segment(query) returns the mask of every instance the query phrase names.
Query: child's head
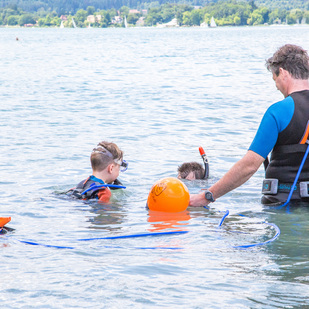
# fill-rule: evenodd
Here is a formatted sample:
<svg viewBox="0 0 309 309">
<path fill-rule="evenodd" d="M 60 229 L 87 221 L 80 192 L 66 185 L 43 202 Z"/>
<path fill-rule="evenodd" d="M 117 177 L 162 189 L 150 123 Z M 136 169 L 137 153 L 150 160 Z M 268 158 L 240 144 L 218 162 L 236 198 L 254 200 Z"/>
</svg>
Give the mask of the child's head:
<svg viewBox="0 0 309 309">
<path fill-rule="evenodd" d="M 178 167 L 178 178 L 181 179 L 193 180 L 196 179 L 203 179 L 205 174 L 205 171 L 202 165 L 196 162 L 188 162 L 184 163 Z"/>
<path fill-rule="evenodd" d="M 110 175 L 108 180 L 112 181 L 116 179 L 119 175 L 120 167 L 125 165 L 125 162 L 123 160 L 123 151 L 121 151 L 115 143 L 110 142 L 102 141 L 93 150 L 90 157 L 91 165 L 94 173 L 100 173 L 107 169 Z"/>
</svg>

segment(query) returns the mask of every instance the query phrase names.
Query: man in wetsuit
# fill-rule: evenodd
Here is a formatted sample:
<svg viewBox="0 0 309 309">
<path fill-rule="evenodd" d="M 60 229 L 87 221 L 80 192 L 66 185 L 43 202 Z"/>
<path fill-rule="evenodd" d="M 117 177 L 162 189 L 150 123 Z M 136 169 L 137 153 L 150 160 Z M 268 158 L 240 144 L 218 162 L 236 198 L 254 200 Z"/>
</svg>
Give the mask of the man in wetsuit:
<svg viewBox="0 0 309 309">
<path fill-rule="evenodd" d="M 120 171 L 126 170 L 127 166 L 127 162 L 123 160 L 123 153 L 116 144 L 109 142 L 103 141 L 98 144 L 96 148 L 94 148 L 91 154 L 90 159 L 93 172 L 91 176 L 84 180 L 79 183 L 75 188 L 71 189 L 68 193 L 74 197 L 80 199 L 97 199 L 98 201 L 106 203 L 109 202 L 111 196 L 111 192 L 109 188 L 101 185 L 109 184 L 113 184 L 112 183 L 117 185 L 121 184 L 117 179 Z"/>
<path fill-rule="evenodd" d="M 266 170 L 265 190 L 262 199 L 262 204 L 281 203 L 286 201 L 292 184 L 294 180 L 303 157 L 307 146 L 306 142 L 309 134 L 309 58 L 307 52 L 299 46 L 287 44 L 278 49 L 273 56 L 266 61 L 267 68 L 272 74 L 278 90 L 284 95 L 285 99 L 270 106 L 264 115 L 255 137 L 245 156 L 240 160 L 216 183 L 207 190 L 198 194 L 191 195 L 190 206 L 204 206 L 243 184 L 253 175 L 267 158 L 268 154 L 272 151 L 270 162 Z M 297 185 L 291 199 L 309 201 L 305 191 L 304 197 L 300 193 L 300 182 L 304 184 L 309 197 L 308 183 L 309 179 L 309 161 L 308 159 L 303 168 Z"/>
</svg>

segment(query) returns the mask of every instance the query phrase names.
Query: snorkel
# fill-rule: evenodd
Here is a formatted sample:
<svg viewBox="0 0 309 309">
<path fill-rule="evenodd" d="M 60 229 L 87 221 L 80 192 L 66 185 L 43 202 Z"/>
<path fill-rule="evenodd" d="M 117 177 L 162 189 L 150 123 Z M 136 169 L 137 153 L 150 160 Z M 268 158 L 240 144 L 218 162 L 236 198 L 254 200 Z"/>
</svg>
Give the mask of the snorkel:
<svg viewBox="0 0 309 309">
<path fill-rule="evenodd" d="M 203 179 L 208 179 L 209 175 L 209 166 L 208 159 L 204 150 L 203 147 L 199 147 L 199 151 L 202 158 L 204 164 L 204 168 L 205 170 Z"/>
</svg>

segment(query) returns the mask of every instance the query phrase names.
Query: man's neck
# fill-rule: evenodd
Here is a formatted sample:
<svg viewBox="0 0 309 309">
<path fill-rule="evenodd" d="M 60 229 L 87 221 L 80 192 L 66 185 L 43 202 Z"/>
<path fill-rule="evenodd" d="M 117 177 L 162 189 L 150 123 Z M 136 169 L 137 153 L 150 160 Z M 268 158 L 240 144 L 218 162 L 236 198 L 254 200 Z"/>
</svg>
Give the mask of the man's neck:
<svg viewBox="0 0 309 309">
<path fill-rule="evenodd" d="M 292 79 L 292 80 L 288 88 L 288 95 L 293 94 L 291 93 L 307 90 L 309 90 L 309 82 L 308 80 Z"/>
</svg>

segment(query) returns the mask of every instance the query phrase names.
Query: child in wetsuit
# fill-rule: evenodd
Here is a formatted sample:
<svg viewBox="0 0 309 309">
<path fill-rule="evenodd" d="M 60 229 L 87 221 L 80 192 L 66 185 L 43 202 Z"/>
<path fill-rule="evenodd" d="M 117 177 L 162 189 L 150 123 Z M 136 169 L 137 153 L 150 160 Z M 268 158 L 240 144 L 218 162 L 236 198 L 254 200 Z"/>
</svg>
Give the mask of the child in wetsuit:
<svg viewBox="0 0 309 309">
<path fill-rule="evenodd" d="M 83 199 L 97 199 L 103 203 L 109 202 L 111 196 L 111 192 L 109 188 L 101 185 L 109 184 L 113 184 L 112 183 L 117 185 L 121 184 L 117 179 L 119 172 L 127 169 L 127 162 L 123 160 L 123 151 L 120 150 L 117 145 L 111 142 L 102 141 L 93 150 L 90 157 L 91 164 L 93 172 L 91 176 L 86 179 L 82 181 L 74 188 L 70 190 L 72 195 L 76 198 Z"/>
</svg>

